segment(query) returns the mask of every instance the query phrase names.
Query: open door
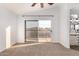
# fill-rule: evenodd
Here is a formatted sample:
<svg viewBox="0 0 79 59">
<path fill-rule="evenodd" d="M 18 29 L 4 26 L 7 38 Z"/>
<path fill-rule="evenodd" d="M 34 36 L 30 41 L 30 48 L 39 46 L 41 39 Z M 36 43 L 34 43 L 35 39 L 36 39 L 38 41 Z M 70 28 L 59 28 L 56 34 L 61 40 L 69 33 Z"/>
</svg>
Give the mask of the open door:
<svg viewBox="0 0 79 59">
<path fill-rule="evenodd" d="M 51 42 L 51 31 L 52 33 L 51 26 L 51 20 L 39 20 L 38 33 L 39 42 Z"/>
</svg>

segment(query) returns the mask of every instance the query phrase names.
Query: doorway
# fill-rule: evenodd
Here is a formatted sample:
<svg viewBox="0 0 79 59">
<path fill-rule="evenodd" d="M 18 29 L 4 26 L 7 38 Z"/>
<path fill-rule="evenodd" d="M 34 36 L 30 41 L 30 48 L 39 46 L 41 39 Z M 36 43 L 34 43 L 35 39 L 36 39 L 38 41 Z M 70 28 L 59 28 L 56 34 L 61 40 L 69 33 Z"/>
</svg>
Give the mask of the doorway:
<svg viewBox="0 0 79 59">
<path fill-rule="evenodd" d="M 51 20 L 25 20 L 25 42 L 51 42 L 51 31 L 52 33 L 51 26 Z"/>
<path fill-rule="evenodd" d="M 69 30 L 69 36 L 70 48 L 76 50 L 78 50 L 79 52 L 79 13 L 78 15 L 79 10 L 75 8 L 71 8 L 70 11 L 70 18 L 69 23 L 70 29 L 69 27 L 70 32 Z"/>
<path fill-rule="evenodd" d="M 10 48 L 11 46 L 11 26 L 8 26 L 6 29 L 6 48 Z"/>
</svg>

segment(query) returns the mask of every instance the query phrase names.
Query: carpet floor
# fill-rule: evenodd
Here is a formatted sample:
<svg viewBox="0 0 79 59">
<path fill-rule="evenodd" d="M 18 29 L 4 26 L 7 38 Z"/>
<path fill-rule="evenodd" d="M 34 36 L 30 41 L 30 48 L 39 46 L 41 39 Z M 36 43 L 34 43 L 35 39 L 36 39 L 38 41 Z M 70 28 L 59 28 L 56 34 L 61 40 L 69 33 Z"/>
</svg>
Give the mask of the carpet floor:
<svg viewBox="0 0 79 59">
<path fill-rule="evenodd" d="M 0 55 L 1 56 L 79 56 L 79 50 L 68 49 L 64 47 L 60 44 L 56 43 L 52 43 L 48 42 L 49 43 L 45 43 L 41 42 L 43 43 L 34 43 L 26 44 L 28 43 L 24 44 L 17 44 L 8 49 L 6 49 L 6 50 L 1 52 Z"/>
</svg>

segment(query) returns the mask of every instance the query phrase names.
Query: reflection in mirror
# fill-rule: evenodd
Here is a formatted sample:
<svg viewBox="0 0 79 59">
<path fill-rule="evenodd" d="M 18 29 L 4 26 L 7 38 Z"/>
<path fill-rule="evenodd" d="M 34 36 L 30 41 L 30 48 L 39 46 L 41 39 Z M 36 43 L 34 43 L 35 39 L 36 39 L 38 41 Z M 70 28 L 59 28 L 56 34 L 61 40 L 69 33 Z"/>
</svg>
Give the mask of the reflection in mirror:
<svg viewBox="0 0 79 59">
<path fill-rule="evenodd" d="M 71 16 L 71 20 L 78 20 L 78 15 L 76 14 L 72 14 Z"/>
</svg>

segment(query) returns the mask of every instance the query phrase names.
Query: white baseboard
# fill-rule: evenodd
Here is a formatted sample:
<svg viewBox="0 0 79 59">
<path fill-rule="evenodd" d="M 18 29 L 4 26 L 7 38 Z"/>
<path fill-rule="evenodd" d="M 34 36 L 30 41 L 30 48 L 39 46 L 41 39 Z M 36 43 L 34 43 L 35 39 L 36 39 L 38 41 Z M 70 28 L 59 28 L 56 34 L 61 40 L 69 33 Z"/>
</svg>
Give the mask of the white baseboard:
<svg viewBox="0 0 79 59">
<path fill-rule="evenodd" d="M 70 46 L 65 46 L 64 44 L 60 42 L 60 44 L 66 48 L 70 48 Z"/>
<path fill-rule="evenodd" d="M 1 52 L 5 50 L 7 49 L 5 48 L 1 50 L 0 51 Z"/>
</svg>

